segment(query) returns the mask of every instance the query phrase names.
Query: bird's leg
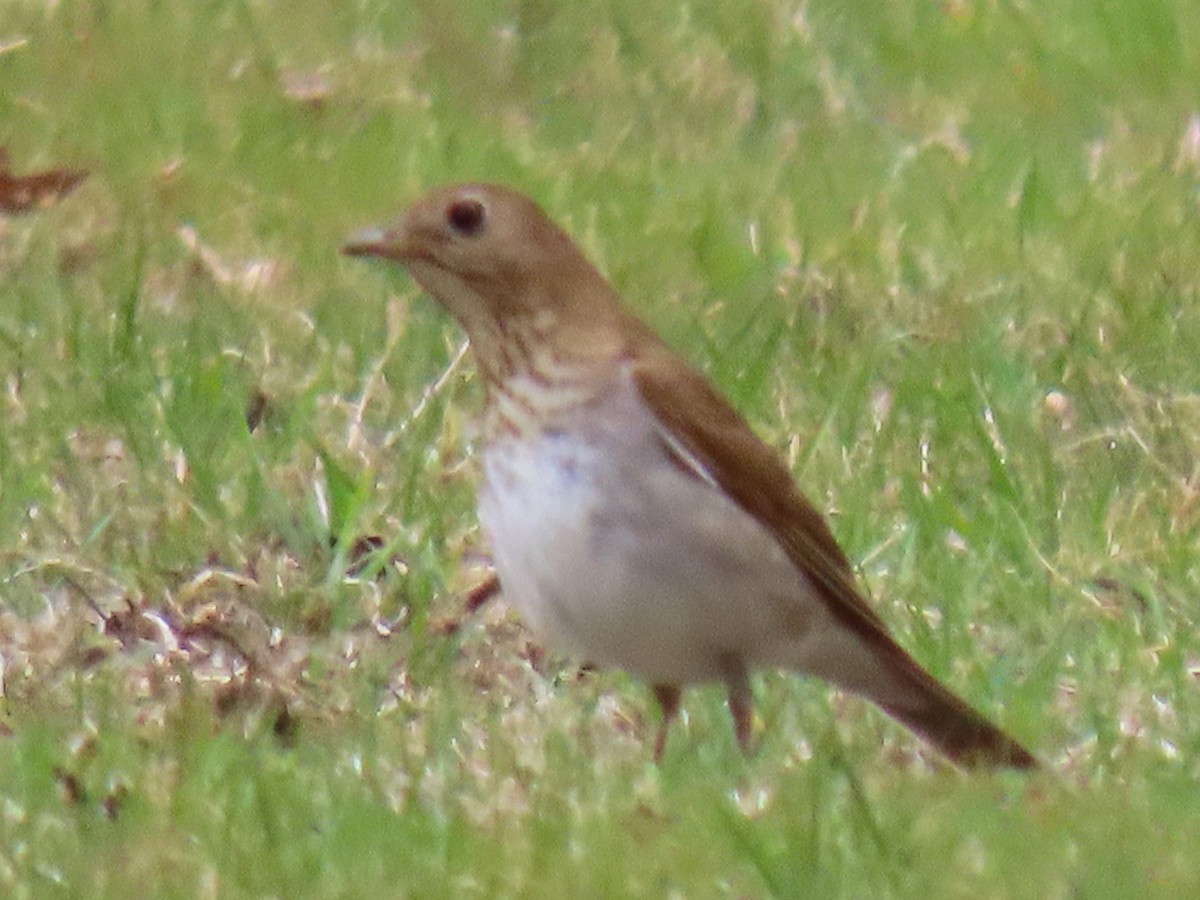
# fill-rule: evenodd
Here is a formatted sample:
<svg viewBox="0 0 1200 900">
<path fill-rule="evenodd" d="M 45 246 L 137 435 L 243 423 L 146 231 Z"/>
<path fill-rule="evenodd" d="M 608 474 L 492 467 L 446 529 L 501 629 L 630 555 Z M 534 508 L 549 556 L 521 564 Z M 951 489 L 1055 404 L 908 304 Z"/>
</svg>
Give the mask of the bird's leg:
<svg viewBox="0 0 1200 900">
<path fill-rule="evenodd" d="M 746 667 L 740 658 L 729 656 L 722 660 L 724 681 L 726 686 L 729 709 L 733 720 L 736 739 L 743 753 L 747 755 L 751 752 L 751 745 L 753 717 L 753 697 Z"/>
<path fill-rule="evenodd" d="M 654 759 L 656 764 L 661 764 L 664 753 L 669 727 L 678 712 L 681 695 L 681 690 L 678 685 L 666 684 L 654 684 L 652 690 L 661 710 L 661 723 L 655 740 Z"/>
</svg>

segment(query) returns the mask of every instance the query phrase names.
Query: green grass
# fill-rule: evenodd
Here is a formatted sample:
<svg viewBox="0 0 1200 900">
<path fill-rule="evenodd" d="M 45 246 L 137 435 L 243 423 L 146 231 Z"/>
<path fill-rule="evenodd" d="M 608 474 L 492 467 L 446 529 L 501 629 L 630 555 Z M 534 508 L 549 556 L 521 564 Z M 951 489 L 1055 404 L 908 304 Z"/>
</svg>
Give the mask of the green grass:
<svg viewBox="0 0 1200 900">
<path fill-rule="evenodd" d="M 655 896 L 1188 897 L 1200 895 L 1200 646 L 1197 639 L 1200 401 L 1199 9 L 1184 0 L 850 5 L 833 2 L 390 3 L 140 2 L 0 0 L 0 138 L 20 173 L 65 164 L 92 172 L 78 192 L 28 216 L 0 218 L 0 700 L 0 891 L 7 896 Z M 488 608 L 447 635 L 484 552 L 473 517 L 472 415 L 479 396 L 455 326 L 404 278 L 337 256 L 345 234 L 393 215 L 428 185 L 459 179 L 502 179 L 535 195 L 674 345 L 705 368 L 786 458 L 833 523 L 887 622 L 922 662 L 1040 752 L 1046 774 L 965 777 L 926 763 L 915 740 L 872 710 L 793 676 L 769 673 L 757 680 L 762 749 L 746 761 L 736 751 L 718 690 L 693 691 L 661 769 L 648 762 L 655 720 L 647 692 L 617 672 L 578 676 L 570 661 L 542 658 L 501 608 Z"/>
</svg>

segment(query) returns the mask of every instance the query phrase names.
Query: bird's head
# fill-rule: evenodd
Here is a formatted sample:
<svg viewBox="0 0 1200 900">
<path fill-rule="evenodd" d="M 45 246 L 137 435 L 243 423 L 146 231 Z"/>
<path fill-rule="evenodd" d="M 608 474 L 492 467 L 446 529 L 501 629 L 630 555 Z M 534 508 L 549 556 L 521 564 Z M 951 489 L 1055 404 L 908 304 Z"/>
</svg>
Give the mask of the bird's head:
<svg viewBox="0 0 1200 900">
<path fill-rule="evenodd" d="M 615 293 L 564 232 L 532 200 L 511 189 L 493 184 L 473 183 L 436 188 L 417 201 L 391 226 L 361 230 L 348 241 L 342 252 L 351 256 L 380 258 L 401 263 L 415 280 L 463 324 L 474 341 L 488 332 L 505 330 L 516 319 L 565 320 L 605 319 L 621 306 Z"/>
</svg>

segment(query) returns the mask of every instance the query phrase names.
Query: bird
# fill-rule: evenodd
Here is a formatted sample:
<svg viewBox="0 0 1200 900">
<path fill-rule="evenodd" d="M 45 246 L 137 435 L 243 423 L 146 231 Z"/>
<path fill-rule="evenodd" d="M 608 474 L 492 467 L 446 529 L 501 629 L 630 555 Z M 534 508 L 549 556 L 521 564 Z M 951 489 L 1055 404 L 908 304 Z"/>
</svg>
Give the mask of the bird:
<svg viewBox="0 0 1200 900">
<path fill-rule="evenodd" d="M 498 584 L 484 586 L 481 598 L 499 587 L 526 627 L 550 648 L 600 666 L 619 668 L 649 684 L 661 712 L 653 756 L 660 763 L 686 685 L 723 682 L 737 742 L 747 754 L 753 745 L 752 671 L 783 668 L 817 678 L 874 703 L 962 769 L 1037 768 L 1035 756 L 935 678 L 898 644 L 858 587 L 851 563 L 820 512 L 801 492 L 786 465 L 706 377 L 645 324 L 559 225 L 532 198 L 501 184 L 467 183 L 436 187 L 414 202 L 393 224 L 359 230 L 341 247 L 344 255 L 396 262 L 463 327 L 484 387 L 478 516 L 491 547 Z"/>
</svg>

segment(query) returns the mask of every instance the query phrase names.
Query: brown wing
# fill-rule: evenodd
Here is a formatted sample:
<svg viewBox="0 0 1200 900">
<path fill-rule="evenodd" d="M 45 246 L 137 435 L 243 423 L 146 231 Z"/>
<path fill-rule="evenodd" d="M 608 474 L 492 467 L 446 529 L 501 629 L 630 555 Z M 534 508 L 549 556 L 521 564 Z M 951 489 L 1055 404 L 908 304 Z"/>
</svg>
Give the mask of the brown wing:
<svg viewBox="0 0 1200 900">
<path fill-rule="evenodd" d="M 633 363 L 633 376 L 638 389 L 664 429 L 664 443 L 698 474 L 717 485 L 773 534 L 794 564 L 811 580 L 831 613 L 858 633 L 875 640 L 882 636 L 890 644 L 885 625 L 858 591 L 849 562 L 820 513 L 798 490 L 790 473 L 774 451 L 760 440 L 737 411 L 711 387 L 706 378 L 663 346 L 644 347 Z"/>
<path fill-rule="evenodd" d="M 876 650 L 876 659 L 891 676 L 863 694 L 928 740 L 951 759 L 966 767 L 1002 765 L 1025 769 L 1038 767 L 1036 757 L 937 681 L 891 639 L 885 626 L 857 590 L 850 564 L 818 511 L 798 491 L 789 472 L 775 453 L 755 436 L 743 418 L 709 385 L 706 379 L 660 344 L 646 340 L 633 360 L 633 376 L 642 396 L 662 426 L 664 444 L 682 465 L 719 487 L 770 531 L 795 565 L 808 577 L 830 613 Z"/>
</svg>

